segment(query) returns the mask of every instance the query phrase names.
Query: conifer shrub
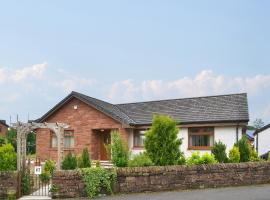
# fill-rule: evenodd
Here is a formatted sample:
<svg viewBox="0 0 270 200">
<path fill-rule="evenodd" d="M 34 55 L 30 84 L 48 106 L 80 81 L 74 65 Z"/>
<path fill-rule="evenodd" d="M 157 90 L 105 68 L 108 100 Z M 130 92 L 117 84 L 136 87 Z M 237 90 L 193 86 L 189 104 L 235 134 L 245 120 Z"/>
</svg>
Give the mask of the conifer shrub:
<svg viewBox="0 0 270 200">
<path fill-rule="evenodd" d="M 88 149 L 86 146 L 83 150 L 82 157 L 82 164 L 83 168 L 91 167 L 91 161 Z"/>
<path fill-rule="evenodd" d="M 182 160 L 183 154 L 180 150 L 180 145 L 182 144 L 182 140 L 177 137 L 179 130 L 177 127 L 177 123 L 171 117 L 167 116 L 159 115 L 154 116 L 152 126 L 148 132 L 147 130 L 145 141 L 144 143 L 147 154 L 153 163 L 158 166 L 173 165 L 179 164 L 179 160 Z"/>
<path fill-rule="evenodd" d="M 244 136 L 234 145 L 237 146 L 239 148 L 240 156 L 240 162 L 249 162 L 251 158 L 252 150 L 248 140 L 246 136 Z"/>
<path fill-rule="evenodd" d="M 71 170 L 76 169 L 77 165 L 77 161 L 75 156 L 72 156 L 71 152 L 69 152 L 66 156 L 62 163 L 61 168 L 64 170 Z"/>
<path fill-rule="evenodd" d="M 214 146 L 212 148 L 211 152 L 214 156 L 216 160 L 220 163 L 226 163 L 228 162 L 228 158 L 226 152 L 226 145 L 220 141 L 216 142 L 215 142 Z"/>
<path fill-rule="evenodd" d="M 128 153 L 128 149 L 127 145 L 121 137 L 119 133 L 120 132 L 114 131 L 113 130 L 111 134 L 112 138 L 111 152 L 112 154 L 112 162 L 115 166 L 120 167 L 126 167 L 128 164 L 128 157 L 129 159 Z"/>
<path fill-rule="evenodd" d="M 239 163 L 240 161 L 240 155 L 239 148 L 235 146 L 229 151 L 229 162 L 234 163 Z"/>
</svg>

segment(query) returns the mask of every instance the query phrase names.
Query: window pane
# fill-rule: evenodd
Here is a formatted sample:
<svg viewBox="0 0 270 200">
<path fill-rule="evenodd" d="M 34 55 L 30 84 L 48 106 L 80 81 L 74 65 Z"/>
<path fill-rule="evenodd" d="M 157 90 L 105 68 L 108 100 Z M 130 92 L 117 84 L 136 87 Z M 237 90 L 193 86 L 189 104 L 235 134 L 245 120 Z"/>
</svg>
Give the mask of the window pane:
<svg viewBox="0 0 270 200">
<path fill-rule="evenodd" d="M 134 134 L 134 146 L 139 147 L 143 147 L 144 145 L 145 135 L 145 131 L 136 131 Z"/>
<path fill-rule="evenodd" d="M 192 146 L 211 146 L 213 142 L 212 143 L 213 137 L 212 135 L 193 135 L 189 138 L 191 138 L 191 142 Z"/>
<path fill-rule="evenodd" d="M 57 138 L 55 134 L 51 134 L 51 146 L 52 148 L 56 148 L 57 146 Z"/>
<path fill-rule="evenodd" d="M 72 131 L 65 131 L 64 134 L 64 148 L 74 148 L 74 132 Z M 56 137 L 55 133 L 50 134 L 52 135 L 51 138 L 51 146 L 52 148 L 56 148 L 58 145 L 57 141 L 57 137 Z"/>
<path fill-rule="evenodd" d="M 73 148 L 74 146 L 74 132 L 72 131 L 65 131 L 64 134 L 64 147 L 67 148 Z"/>
</svg>

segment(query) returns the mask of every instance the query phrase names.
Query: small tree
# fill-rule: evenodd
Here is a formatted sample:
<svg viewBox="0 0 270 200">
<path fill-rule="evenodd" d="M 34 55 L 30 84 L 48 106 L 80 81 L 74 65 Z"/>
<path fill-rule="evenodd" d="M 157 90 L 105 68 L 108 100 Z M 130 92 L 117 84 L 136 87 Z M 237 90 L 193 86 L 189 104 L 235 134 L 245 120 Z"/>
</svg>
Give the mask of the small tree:
<svg viewBox="0 0 270 200">
<path fill-rule="evenodd" d="M 234 145 L 237 146 L 239 148 L 240 156 L 240 161 L 242 162 L 246 162 L 250 161 L 252 150 L 248 140 L 246 136 L 244 136 Z"/>
<path fill-rule="evenodd" d="M 179 163 L 179 161 L 183 155 L 180 150 L 180 145 L 182 144 L 182 140 L 177 138 L 177 133 L 178 135 L 179 130 L 176 126 L 177 124 L 171 117 L 167 116 L 157 115 L 158 116 L 154 116 L 152 126 L 150 130 L 146 133 L 145 144 L 145 148 L 149 157 L 155 165 L 161 165 L 159 166 L 170 165 L 174 165 Z"/>
<path fill-rule="evenodd" d="M 10 144 L 5 144 L 0 147 L 0 171 L 7 171 L 16 170 L 16 152 L 14 150 L 13 146 Z"/>
<path fill-rule="evenodd" d="M 52 176 L 54 171 L 56 167 L 55 166 L 55 162 L 52 160 L 47 160 L 45 163 L 44 167 L 44 171 L 47 172 Z"/>
<path fill-rule="evenodd" d="M 112 140 L 111 150 L 112 156 L 112 161 L 115 166 L 120 167 L 126 167 L 128 164 L 128 155 L 127 144 L 125 144 L 125 143 L 118 132 L 117 131 L 113 131 L 111 132 Z"/>
<path fill-rule="evenodd" d="M 71 152 L 69 152 L 63 161 L 61 167 L 63 170 L 71 170 L 76 169 L 77 165 L 76 157 L 74 156 L 72 156 Z"/>
<path fill-rule="evenodd" d="M 262 119 L 255 119 L 254 123 L 253 121 L 253 126 L 255 129 L 259 129 L 263 127 L 264 125 L 264 121 L 263 123 Z"/>
<path fill-rule="evenodd" d="M 83 150 L 82 156 L 82 160 L 83 168 L 91 167 L 91 162 L 88 149 L 86 146 Z"/>
<path fill-rule="evenodd" d="M 232 163 L 239 163 L 240 161 L 240 155 L 239 148 L 235 146 L 229 151 L 229 161 Z"/>
<path fill-rule="evenodd" d="M 226 152 L 226 145 L 220 141 L 219 142 L 215 142 L 215 143 L 211 151 L 215 158 L 219 163 L 224 163 L 228 162 L 228 158 Z"/>
</svg>

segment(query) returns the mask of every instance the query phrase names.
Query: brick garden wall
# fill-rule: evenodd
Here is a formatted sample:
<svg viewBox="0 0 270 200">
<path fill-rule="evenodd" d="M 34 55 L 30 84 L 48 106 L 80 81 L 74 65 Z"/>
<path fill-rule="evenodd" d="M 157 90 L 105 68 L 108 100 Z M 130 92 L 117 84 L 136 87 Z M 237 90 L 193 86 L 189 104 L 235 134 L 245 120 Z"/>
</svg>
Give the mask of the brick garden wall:
<svg viewBox="0 0 270 200">
<path fill-rule="evenodd" d="M 9 196 L 16 195 L 17 187 L 17 171 L 0 171 L 0 199 L 7 199 L 8 197 Z"/>
<path fill-rule="evenodd" d="M 246 185 L 270 183 L 270 162 L 262 162 L 260 163 L 251 163 L 229 164 L 202 165 L 200 166 L 177 166 L 155 167 L 129 168 L 121 168 L 117 170 L 117 183 L 115 188 L 115 192 L 126 193 L 152 191 L 159 191 L 180 189 L 184 190 L 187 189 L 206 188 L 223 187 L 239 185 Z M 75 171 L 59 171 L 54 174 L 53 182 L 59 189 L 55 196 L 64 198 L 73 197 L 82 197 L 86 195 L 84 191 L 85 186 L 79 173 Z"/>
<path fill-rule="evenodd" d="M 118 170 L 118 191 L 123 193 L 166 190 L 181 189 L 211 188 L 241 185 L 248 185 L 257 184 L 270 183 L 270 162 L 262 162 L 260 163 L 250 163 L 228 164 L 203 165 L 199 166 L 173 166 L 159 167 L 137 168 L 124 168 Z"/>
</svg>

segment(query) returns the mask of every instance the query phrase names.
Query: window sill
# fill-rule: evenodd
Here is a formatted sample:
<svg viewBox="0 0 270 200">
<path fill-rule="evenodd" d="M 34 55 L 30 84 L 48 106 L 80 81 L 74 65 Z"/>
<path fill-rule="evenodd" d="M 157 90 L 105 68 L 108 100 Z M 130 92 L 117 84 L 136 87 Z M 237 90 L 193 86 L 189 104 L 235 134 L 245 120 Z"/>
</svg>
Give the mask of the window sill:
<svg viewBox="0 0 270 200">
<path fill-rule="evenodd" d="M 210 147 L 207 146 L 205 147 L 188 147 L 188 150 L 211 150 L 212 148 L 212 146 L 208 146 Z"/>
<path fill-rule="evenodd" d="M 133 147 L 132 150 L 145 150 L 145 148 L 143 147 Z"/>
<path fill-rule="evenodd" d="M 73 148 L 65 148 L 62 150 L 67 151 L 73 151 L 75 149 Z M 53 151 L 57 151 L 59 149 L 56 147 L 50 147 L 50 150 Z"/>
</svg>

